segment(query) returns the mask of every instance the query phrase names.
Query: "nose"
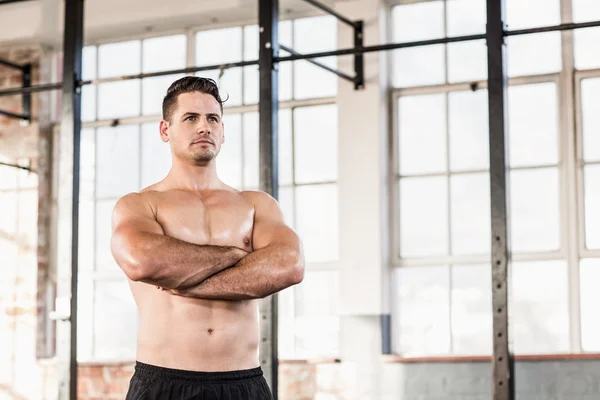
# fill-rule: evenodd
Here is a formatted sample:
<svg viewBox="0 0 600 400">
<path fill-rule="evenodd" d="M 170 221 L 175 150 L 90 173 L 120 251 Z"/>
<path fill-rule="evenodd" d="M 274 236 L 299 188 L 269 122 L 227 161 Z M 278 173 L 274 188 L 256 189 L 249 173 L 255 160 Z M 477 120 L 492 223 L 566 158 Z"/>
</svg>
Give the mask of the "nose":
<svg viewBox="0 0 600 400">
<path fill-rule="evenodd" d="M 211 131 L 210 130 L 210 126 L 206 118 L 199 118 L 199 121 L 196 128 L 196 132 L 199 134 L 210 135 Z"/>
</svg>

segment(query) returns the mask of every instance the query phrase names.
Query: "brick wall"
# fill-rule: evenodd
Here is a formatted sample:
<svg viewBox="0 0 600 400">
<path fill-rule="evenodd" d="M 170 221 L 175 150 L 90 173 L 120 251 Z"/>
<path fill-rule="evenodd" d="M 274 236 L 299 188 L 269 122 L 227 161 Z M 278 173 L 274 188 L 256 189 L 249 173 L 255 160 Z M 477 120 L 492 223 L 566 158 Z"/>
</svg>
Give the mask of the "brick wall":
<svg viewBox="0 0 600 400">
<path fill-rule="evenodd" d="M 0 393 L 0 399 L 54 399 L 57 395 L 54 362 L 38 360 L 36 350 L 38 315 L 38 247 L 38 175 L 9 167 L 3 167 L 0 171 Z M 40 106 L 40 95 L 33 95 L 32 108 L 37 120 L 25 127 L 16 120 L 0 115 L 0 156 L 4 162 L 31 165 L 35 170 L 38 158 L 38 137 Z M 34 84 L 40 81 L 40 62 L 42 51 L 38 46 L 0 49 L 0 57 L 18 64 L 33 63 L 32 80 Z M 0 88 L 21 86 L 21 73 L 17 70 L 0 67 Z M 21 96 L 0 97 L 0 109 L 21 113 Z"/>
</svg>

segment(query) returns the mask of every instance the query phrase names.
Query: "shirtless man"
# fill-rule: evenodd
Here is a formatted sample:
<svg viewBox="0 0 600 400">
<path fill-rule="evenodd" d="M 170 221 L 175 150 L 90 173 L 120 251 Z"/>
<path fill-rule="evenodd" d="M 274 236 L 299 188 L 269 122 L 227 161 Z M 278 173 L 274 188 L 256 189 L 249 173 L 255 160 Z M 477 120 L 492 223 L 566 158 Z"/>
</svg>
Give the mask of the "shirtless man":
<svg viewBox="0 0 600 400">
<path fill-rule="evenodd" d="M 216 84 L 212 80 L 198 77 L 185 77 L 171 84 L 163 101 L 163 119 L 160 124 L 160 138 L 170 143 L 173 167 L 163 180 L 136 193 L 127 194 L 117 202 L 113 212 L 112 254 L 128 278 L 140 316 L 135 372 L 130 383 L 127 400 L 156 399 L 221 399 L 236 400 L 273 399 L 258 360 L 259 329 L 258 300 L 301 282 L 305 273 L 300 239 L 284 222 L 278 203 L 266 193 L 234 190 L 218 178 L 215 160 L 224 141 L 223 107 Z"/>
</svg>

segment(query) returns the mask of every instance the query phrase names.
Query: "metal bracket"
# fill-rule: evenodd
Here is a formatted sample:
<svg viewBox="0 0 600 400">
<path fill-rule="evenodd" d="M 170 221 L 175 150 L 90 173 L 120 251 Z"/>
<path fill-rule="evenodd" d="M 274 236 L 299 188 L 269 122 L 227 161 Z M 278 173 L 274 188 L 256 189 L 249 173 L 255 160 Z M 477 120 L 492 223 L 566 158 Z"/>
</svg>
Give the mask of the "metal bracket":
<svg viewBox="0 0 600 400">
<path fill-rule="evenodd" d="M 362 50 L 363 44 L 363 26 L 364 24 L 362 20 L 357 21 L 353 21 L 343 16 L 331 8 L 323 4 L 316 0 L 303 0 L 306 2 L 320 9 L 333 16 L 342 22 L 352 27 L 354 32 L 354 50 L 358 51 Z M 364 89 L 364 58 L 362 52 L 354 54 L 354 66 L 355 76 L 351 77 L 315 61 L 306 60 L 333 73 L 344 79 L 354 82 L 355 90 Z M 294 55 L 299 55 L 299 54 L 280 45 L 281 48 Z"/>
<path fill-rule="evenodd" d="M 22 94 L 22 113 L 15 113 L 4 110 L 0 110 L 0 115 L 21 120 L 22 125 L 26 126 L 30 124 L 32 119 L 31 112 L 31 93 L 24 91 Z M 22 74 L 22 83 L 21 88 L 24 89 L 31 87 L 31 76 L 32 66 L 30 63 L 23 65 L 19 65 L 6 60 L 0 59 L 0 65 L 10 68 L 19 70 Z"/>
</svg>

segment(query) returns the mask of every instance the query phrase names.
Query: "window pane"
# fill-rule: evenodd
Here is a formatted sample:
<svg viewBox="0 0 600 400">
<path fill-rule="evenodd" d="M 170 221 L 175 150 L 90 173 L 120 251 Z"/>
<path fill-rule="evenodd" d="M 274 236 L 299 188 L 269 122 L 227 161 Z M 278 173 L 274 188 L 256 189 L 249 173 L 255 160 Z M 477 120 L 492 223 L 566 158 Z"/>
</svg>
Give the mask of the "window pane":
<svg viewBox="0 0 600 400">
<path fill-rule="evenodd" d="M 222 29 L 197 32 L 196 37 L 196 64 L 200 66 L 207 65 L 222 64 L 236 62 L 242 59 L 243 54 L 242 43 L 242 27 L 235 27 Z M 198 75 L 214 79 L 218 84 L 223 99 L 229 98 L 226 105 L 238 105 L 242 104 L 242 68 L 232 68 L 224 71 L 222 77 L 219 77 L 220 71 L 205 71 L 198 73 Z"/>
<path fill-rule="evenodd" d="M 394 273 L 394 284 L 395 290 L 393 328 L 393 352 L 404 356 L 421 355 L 446 354 L 450 352 L 450 303 L 450 275 L 447 265 L 437 267 L 407 267 L 397 268 Z"/>
<path fill-rule="evenodd" d="M 295 230 L 294 211 L 294 188 L 291 186 L 283 186 L 279 188 L 279 197 L 278 202 L 284 216 L 285 223 Z"/>
<path fill-rule="evenodd" d="M 400 180 L 399 188 L 400 210 L 399 220 L 400 232 L 400 257 L 442 255 L 448 253 L 448 193 L 446 177 L 428 177 L 426 178 L 404 178 Z"/>
<path fill-rule="evenodd" d="M 581 81 L 581 103 L 582 123 L 583 145 L 583 156 L 585 161 L 600 161 L 600 113 L 597 112 L 598 105 L 600 102 L 600 79 L 595 79 L 586 79 Z"/>
<path fill-rule="evenodd" d="M 453 0 L 446 3 L 447 23 L 447 32 L 449 37 L 486 33 L 486 0 Z"/>
<path fill-rule="evenodd" d="M 111 82 L 98 85 L 98 119 L 105 119 L 120 118 L 138 116 L 140 113 L 140 103 L 141 99 L 140 88 L 140 80 L 130 80 L 132 81 Z"/>
<path fill-rule="evenodd" d="M 529 0 L 525 1 L 519 0 L 506 0 L 507 25 L 509 30 L 533 27 L 556 25 L 560 24 L 560 0 Z"/>
<path fill-rule="evenodd" d="M 185 35 L 170 36 L 147 39 L 143 41 L 143 60 L 142 71 L 145 73 L 178 69 L 185 68 L 187 51 L 186 46 L 186 39 Z M 142 111 L 143 115 L 161 114 L 162 100 L 169 86 L 183 75 L 172 75 L 167 76 L 144 79 L 142 83 L 143 94 L 142 99 Z"/>
<path fill-rule="evenodd" d="M 297 187 L 295 203 L 296 207 L 296 223 L 297 231 L 303 242 L 306 262 L 318 262 L 333 261 L 338 258 L 338 196 L 336 184 L 321 184 L 323 185 L 305 186 Z"/>
<path fill-rule="evenodd" d="M 17 233 L 17 219 L 16 212 L 18 209 L 18 199 L 17 192 L 9 192 L 0 192 L 0 210 L 5 210 L 0 213 L 0 231 L 8 238 L 14 240 Z M 5 211 L 9 209 L 9 213 Z"/>
<path fill-rule="evenodd" d="M 94 267 L 94 249 L 95 199 L 95 164 L 96 142 L 94 129 L 81 129 L 80 177 L 79 221 L 79 271 L 92 271 Z"/>
<path fill-rule="evenodd" d="M 82 121 L 86 122 L 95 120 L 96 116 L 96 85 L 87 85 L 82 88 L 81 115 Z M 83 48 L 82 65 L 82 80 L 95 79 L 97 74 L 97 50 L 95 46 L 87 46 Z"/>
<path fill-rule="evenodd" d="M 166 177 L 169 172 L 172 163 L 169 143 L 164 143 L 160 137 L 158 123 L 147 123 L 142 125 L 142 132 L 141 174 L 141 187 L 144 188 L 160 181 Z"/>
<path fill-rule="evenodd" d="M 306 53 L 335 50 L 337 47 L 337 22 L 335 18 L 331 16 L 318 16 L 320 17 L 302 18 L 294 21 L 294 49 L 300 53 Z M 313 98 L 320 97 L 335 96 L 337 92 L 337 77 L 333 74 L 321 68 L 311 64 L 306 61 L 298 61 L 294 63 L 294 98 L 299 99 Z M 316 58 L 315 60 L 320 62 L 333 68 L 337 68 L 337 57 Z"/>
<path fill-rule="evenodd" d="M 221 148 L 217 158 L 218 174 L 221 180 L 227 184 L 237 189 L 242 189 L 242 139 L 241 114 L 231 114 L 224 117 L 223 121 L 225 125 L 225 141 Z"/>
<path fill-rule="evenodd" d="M 511 209 L 511 244 L 513 252 L 530 252 L 558 250 L 560 246 L 559 222 L 559 195 L 558 172 L 557 167 L 533 170 L 519 170 L 511 171 L 510 177 Z"/>
<path fill-rule="evenodd" d="M 131 192 L 139 190 L 139 146 L 139 125 L 123 125 L 115 128 L 105 127 L 97 129 L 97 151 L 96 178 L 96 196 L 99 198 L 114 197 L 119 197 Z"/>
<path fill-rule="evenodd" d="M 304 358 L 325 357 L 335 357 L 339 355 L 339 309 L 338 302 L 339 290 L 338 273 L 334 271 L 309 271 L 300 285 L 295 286 L 295 351 L 296 357 Z"/>
<path fill-rule="evenodd" d="M 424 173 L 446 172 L 446 106 L 444 93 L 434 95 L 426 95 L 406 97 L 400 97 L 398 101 L 398 136 L 399 172 L 404 175 Z"/>
<path fill-rule="evenodd" d="M 94 199 L 95 193 L 95 168 L 96 162 L 95 158 L 96 154 L 96 138 L 94 129 L 87 128 L 81 130 L 80 155 L 80 199 L 87 199 L 91 200 Z"/>
<path fill-rule="evenodd" d="M 535 34 L 507 37 L 507 70 L 510 77 L 526 75 L 532 75 L 559 72 L 561 69 L 561 39 L 560 32 L 548 32 Z M 535 52 L 531 50 L 535 48 Z"/>
<path fill-rule="evenodd" d="M 258 66 L 249 66 L 244 68 L 244 104 L 251 104 L 258 103 L 259 97 L 259 83 Z M 244 27 L 244 60 L 257 60 L 259 53 L 259 34 L 258 25 L 250 25 Z"/>
<path fill-rule="evenodd" d="M 128 41 L 102 45 L 98 47 L 98 56 L 99 60 L 98 67 L 98 74 L 99 78 L 115 77 L 119 76 L 140 74 L 141 70 L 141 41 Z"/>
<path fill-rule="evenodd" d="M 96 202 L 95 213 L 95 249 L 96 271 L 107 271 L 119 274 L 120 269 L 111 253 L 110 244 L 112 232 L 111 221 L 112 212 L 117 201 L 116 199 L 112 200 L 99 200 Z"/>
<path fill-rule="evenodd" d="M 393 84 L 396 87 L 405 87 L 440 84 L 445 82 L 445 50 L 444 45 L 430 45 L 423 47 L 418 47 L 401 49 L 393 51 L 393 63 L 394 67 Z"/>
<path fill-rule="evenodd" d="M 512 287 L 509 291 L 511 303 L 509 309 L 509 317 L 512 321 L 512 331 L 515 353 L 530 354 L 569 352 L 568 278 L 567 263 L 562 261 L 539 261 L 541 262 L 514 263 L 511 267 L 511 281 Z M 543 284 L 535 284 L 535 282 L 543 282 Z"/>
<path fill-rule="evenodd" d="M 81 118 L 83 122 L 87 122 L 92 121 L 96 119 L 96 107 L 97 109 L 96 95 L 97 87 L 94 85 L 88 85 L 81 88 Z"/>
<path fill-rule="evenodd" d="M 18 186 L 18 169 L 4 165 L 0 165 L 0 189 L 16 189 Z M 0 161 L 7 163 L 14 163 L 14 160 L 4 159 L 0 159 Z"/>
<path fill-rule="evenodd" d="M 595 27 L 593 28 L 578 29 L 574 31 L 574 41 L 575 65 L 576 69 L 591 69 L 600 67 L 600 54 L 597 50 L 597 44 L 600 40 L 600 28 Z"/>
<path fill-rule="evenodd" d="M 143 41 L 143 58 L 142 71 L 145 73 L 162 71 L 185 68 L 186 64 L 186 39 L 185 35 L 174 35 L 147 39 Z"/>
<path fill-rule="evenodd" d="M 237 62 L 242 59 L 242 27 L 229 28 L 196 32 L 196 62 L 198 66 Z"/>
<path fill-rule="evenodd" d="M 82 59 L 82 79 L 85 80 L 95 79 L 97 75 L 97 48 L 94 46 L 87 46 L 83 48 Z"/>
<path fill-rule="evenodd" d="M 558 163 L 558 111 L 556 87 L 555 83 L 536 84 L 508 87 L 508 104 L 509 110 L 508 114 L 509 146 L 510 167 L 542 165 Z"/>
<path fill-rule="evenodd" d="M 137 310 L 127 282 L 123 280 L 117 281 L 96 281 L 94 308 L 94 353 L 95 358 L 112 359 L 134 359 L 135 355 L 138 324 Z"/>
<path fill-rule="evenodd" d="M 600 221 L 600 187 L 598 184 L 600 181 L 600 165 L 589 165 L 584 167 L 584 190 L 585 212 L 585 233 L 586 247 L 592 249 L 596 249 L 600 248 L 600 224 L 597 222 Z"/>
<path fill-rule="evenodd" d="M 600 20 L 600 3 L 596 0 L 572 0 L 573 16 L 574 22 L 578 22 L 593 21 Z"/>
<path fill-rule="evenodd" d="M 448 46 L 448 79 L 450 83 L 459 82 L 484 80 L 487 79 L 487 48 L 485 40 L 475 41 L 457 43 L 450 43 Z"/>
<path fill-rule="evenodd" d="M 244 128 L 243 133 L 244 149 L 244 187 L 247 189 L 258 189 L 259 185 L 259 121 L 257 112 L 244 113 L 243 120 Z M 292 184 L 292 152 L 291 109 L 281 109 L 279 112 L 279 185 L 288 185 Z"/>
<path fill-rule="evenodd" d="M 452 254 L 488 254 L 490 250 L 491 219 L 490 212 L 490 193 L 489 174 L 485 173 L 453 175 L 450 179 L 451 193 L 451 230 Z"/>
<path fill-rule="evenodd" d="M 79 235 L 78 258 L 79 265 L 78 266 L 80 272 L 85 271 L 94 271 L 95 255 L 94 251 L 95 239 L 95 204 L 94 200 L 88 199 L 80 199 L 79 206 Z"/>
<path fill-rule="evenodd" d="M 460 171 L 478 169 L 487 169 L 489 165 L 489 137 L 488 114 L 488 90 L 479 90 L 475 92 L 453 92 L 448 94 L 449 108 L 449 125 L 450 167 L 452 171 Z"/>
<path fill-rule="evenodd" d="M 440 38 L 445 35 L 444 28 L 444 6 L 443 1 L 436 0 L 436 1 L 423 2 L 398 6 L 394 7 L 392 11 L 392 23 L 395 42 L 408 42 Z"/>
<path fill-rule="evenodd" d="M 143 93 L 142 98 L 142 111 L 143 115 L 160 115 L 162 119 L 162 103 L 169 87 L 174 81 L 184 76 L 185 75 L 170 75 L 159 77 L 149 78 L 142 80 L 142 89 Z"/>
<path fill-rule="evenodd" d="M 461 355 L 490 355 L 492 351 L 492 318 L 491 269 L 489 265 L 454 265 L 451 269 L 451 294 L 452 298 L 451 309 L 452 341 L 453 353 Z"/>
<path fill-rule="evenodd" d="M 336 181 L 338 172 L 338 142 L 337 109 L 336 105 L 301 107 L 294 109 L 294 135 L 295 177 L 296 183 L 306 183 Z"/>
<path fill-rule="evenodd" d="M 442 83 L 445 79 L 445 50 L 444 45 L 435 45 L 419 48 L 410 48 L 393 51 L 394 63 L 394 74 L 393 78 L 394 86 L 400 87 Z M 409 42 L 444 37 L 444 8 L 442 1 L 432 1 L 394 7 L 392 13 L 393 29 L 393 42 Z"/>
<path fill-rule="evenodd" d="M 259 169 L 260 165 L 259 154 L 259 123 L 258 112 L 243 113 L 243 171 L 244 189 L 253 189 L 255 190 L 259 188 Z"/>
<path fill-rule="evenodd" d="M 78 281 L 78 297 L 77 320 L 77 330 L 78 334 L 77 341 L 77 357 L 78 361 L 89 360 L 93 359 L 93 340 L 94 334 L 93 325 L 94 293 L 93 287 L 94 283 L 91 278 L 80 278 Z"/>
<path fill-rule="evenodd" d="M 583 259 L 580 263 L 580 290 L 581 312 L 581 338 L 583 351 L 600 351 L 600 321 L 597 314 L 598 308 L 598 304 L 600 304 L 600 292 L 598 289 L 598 283 L 600 280 L 600 259 Z"/>
</svg>

